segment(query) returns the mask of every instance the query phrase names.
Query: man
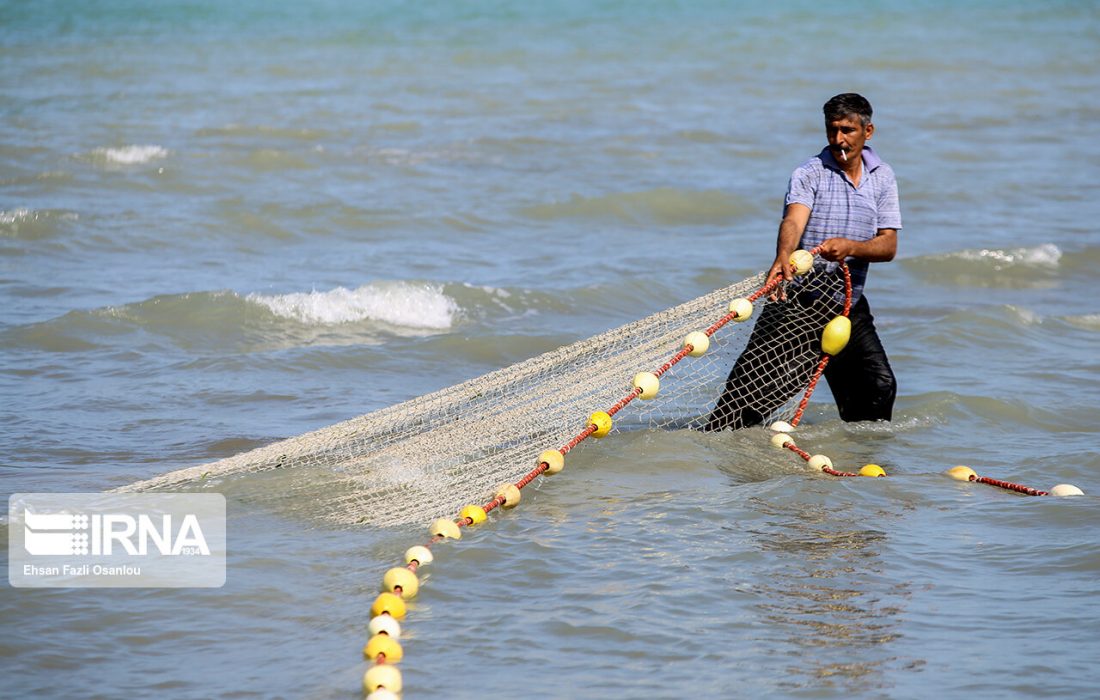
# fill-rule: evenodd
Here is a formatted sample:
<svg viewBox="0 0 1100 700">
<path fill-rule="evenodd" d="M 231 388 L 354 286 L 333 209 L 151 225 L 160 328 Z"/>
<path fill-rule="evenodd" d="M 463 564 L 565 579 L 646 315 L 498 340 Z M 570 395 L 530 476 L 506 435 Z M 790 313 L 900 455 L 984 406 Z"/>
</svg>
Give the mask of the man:
<svg viewBox="0 0 1100 700">
<path fill-rule="evenodd" d="M 797 248 L 810 249 L 820 246 L 820 257 L 832 262 L 848 261 L 852 282 L 851 337 L 846 347 L 829 361 L 825 374 L 843 421 L 890 420 L 896 392 L 896 381 L 875 327 L 868 302 L 863 292 L 870 262 L 888 262 L 894 258 L 901 221 L 896 181 L 892 169 L 865 143 L 873 136 L 872 107 L 866 99 L 852 92 L 832 97 L 823 107 L 828 146 L 794 170 L 788 186 L 783 217 L 779 227 L 775 260 L 768 273 L 768 282 L 780 276 L 789 282 L 794 276 L 789 257 Z M 798 391 L 801 382 L 792 379 L 784 382 L 768 377 L 768 362 L 775 366 L 776 349 L 767 349 L 774 318 L 786 304 L 769 304 L 755 327 L 748 346 L 729 375 L 725 391 L 703 429 L 710 430 L 745 427 L 759 423 Z M 794 346 L 781 348 L 784 353 L 795 353 Z M 788 378 L 801 374 L 789 371 Z"/>
</svg>

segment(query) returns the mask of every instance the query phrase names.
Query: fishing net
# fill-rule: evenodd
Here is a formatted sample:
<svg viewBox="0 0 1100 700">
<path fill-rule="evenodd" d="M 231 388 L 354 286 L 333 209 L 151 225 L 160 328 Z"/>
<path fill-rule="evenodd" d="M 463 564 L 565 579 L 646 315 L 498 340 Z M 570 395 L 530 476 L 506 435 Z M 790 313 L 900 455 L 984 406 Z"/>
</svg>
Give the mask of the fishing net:
<svg viewBox="0 0 1100 700">
<path fill-rule="evenodd" d="M 631 391 L 635 373 L 656 370 L 683 347 L 687 334 L 709 328 L 729 314 L 730 301 L 757 293 L 765 279 L 759 274 L 670 309 L 471 380 L 354 419 L 212 463 L 186 468 L 123 488 L 127 491 L 215 488 L 237 475 L 278 470 L 297 475 L 278 485 L 285 498 L 309 495 L 314 514 L 341 524 L 397 525 L 453 515 L 465 504 L 485 501 L 497 486 L 527 473 L 542 450 L 560 448 L 581 430 L 591 412 L 606 409 Z M 663 373 L 656 398 L 634 401 L 616 416 L 614 429 L 720 429 L 790 418 L 820 356 L 820 329 L 835 316 L 845 290 L 842 274 L 818 262 L 810 273 L 788 285 L 783 298 L 761 297 L 748 321 L 727 323 L 713 332 L 708 350 L 701 357 L 686 357 Z"/>
</svg>

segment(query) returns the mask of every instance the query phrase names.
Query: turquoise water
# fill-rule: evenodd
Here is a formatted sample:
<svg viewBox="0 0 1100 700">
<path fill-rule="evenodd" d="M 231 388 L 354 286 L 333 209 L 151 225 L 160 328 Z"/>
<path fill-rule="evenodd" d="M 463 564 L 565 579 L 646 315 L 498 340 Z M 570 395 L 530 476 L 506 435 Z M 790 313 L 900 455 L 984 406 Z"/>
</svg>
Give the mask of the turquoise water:
<svg viewBox="0 0 1100 700">
<path fill-rule="evenodd" d="M 810 477 L 753 431 L 735 434 L 628 433 L 581 450 L 562 476 L 532 488 L 521 507 L 440 548 L 406 624 L 405 697 L 902 697 L 1100 697 L 1091 678 L 1100 652 L 1097 572 L 1100 280 L 1100 13 L 1092 3 L 881 3 L 872 9 L 804 3 L 351 3 L 132 3 L 0 3 L 0 480 L 4 492 L 104 490 L 328 425 L 481 374 L 681 302 L 769 266 L 785 180 L 823 141 L 819 106 L 835 92 L 860 90 L 876 105 L 875 149 L 898 171 L 905 225 L 896 262 L 873 267 L 867 291 L 901 386 L 893 424 L 844 425 L 821 388 L 798 439 L 843 464 L 882 463 L 891 479 L 835 481 Z M 5 695 L 65 697 L 358 697 L 368 610 L 382 572 L 425 537 L 421 529 L 335 530 L 310 519 L 310 505 L 279 498 L 282 476 L 267 474 L 227 482 L 231 538 L 226 588 L 209 591 L 0 590 L 0 685 Z M 1073 482 L 1089 494 L 1079 499 L 1038 499 L 952 482 L 940 472 L 957 463 L 1039 488 Z"/>
</svg>

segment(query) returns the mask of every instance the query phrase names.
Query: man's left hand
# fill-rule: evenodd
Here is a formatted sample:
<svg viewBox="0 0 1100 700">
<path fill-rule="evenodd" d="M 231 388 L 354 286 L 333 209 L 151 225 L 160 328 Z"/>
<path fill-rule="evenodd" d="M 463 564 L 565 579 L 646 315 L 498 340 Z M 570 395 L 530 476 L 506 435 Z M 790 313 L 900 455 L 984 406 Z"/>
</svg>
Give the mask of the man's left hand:
<svg viewBox="0 0 1100 700">
<path fill-rule="evenodd" d="M 855 255 L 855 242 L 849 239 L 837 237 L 828 239 L 821 244 L 818 251 L 821 257 L 827 260 L 839 262 Z"/>
</svg>

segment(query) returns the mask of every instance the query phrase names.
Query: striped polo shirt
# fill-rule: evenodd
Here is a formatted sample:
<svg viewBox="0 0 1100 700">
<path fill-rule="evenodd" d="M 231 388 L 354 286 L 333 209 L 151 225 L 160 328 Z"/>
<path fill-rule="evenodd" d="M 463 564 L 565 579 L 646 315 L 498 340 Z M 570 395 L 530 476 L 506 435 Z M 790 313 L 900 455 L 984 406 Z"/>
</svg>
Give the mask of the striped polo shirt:
<svg viewBox="0 0 1100 700">
<path fill-rule="evenodd" d="M 866 144 L 861 152 L 864 170 L 859 187 L 855 187 L 841 169 L 828 147 L 801 165 L 792 173 L 785 199 L 784 208 L 791 203 L 799 203 L 811 208 L 811 213 L 800 243 L 800 248 L 811 249 L 832 237 L 842 237 L 858 241 L 866 241 L 874 237 L 879 229 L 902 229 L 896 180 L 893 170 Z M 866 280 L 869 263 L 848 258 L 853 286 L 853 302 L 861 295 Z"/>
</svg>

